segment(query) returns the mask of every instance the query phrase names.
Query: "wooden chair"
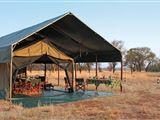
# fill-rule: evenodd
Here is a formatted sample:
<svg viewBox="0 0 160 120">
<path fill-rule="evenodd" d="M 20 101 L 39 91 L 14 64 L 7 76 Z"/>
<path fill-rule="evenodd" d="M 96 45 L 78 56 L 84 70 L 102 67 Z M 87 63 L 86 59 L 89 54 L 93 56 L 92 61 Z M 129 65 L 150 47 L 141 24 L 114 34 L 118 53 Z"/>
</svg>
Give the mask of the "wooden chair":
<svg viewBox="0 0 160 120">
<path fill-rule="evenodd" d="M 76 78 L 75 83 L 75 89 L 76 91 L 81 90 L 85 91 L 85 82 L 83 78 Z"/>
<path fill-rule="evenodd" d="M 52 83 L 48 83 L 44 85 L 44 89 L 47 90 L 54 90 L 54 85 L 50 84 Z"/>
</svg>

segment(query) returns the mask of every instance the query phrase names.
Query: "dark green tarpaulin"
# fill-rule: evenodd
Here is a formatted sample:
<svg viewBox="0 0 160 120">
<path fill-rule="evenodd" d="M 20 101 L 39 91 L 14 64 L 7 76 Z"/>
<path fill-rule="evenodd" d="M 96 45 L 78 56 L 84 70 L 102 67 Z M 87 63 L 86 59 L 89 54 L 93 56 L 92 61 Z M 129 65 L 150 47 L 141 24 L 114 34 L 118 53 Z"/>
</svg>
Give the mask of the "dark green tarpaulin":
<svg viewBox="0 0 160 120">
<path fill-rule="evenodd" d="M 14 65 L 19 61 L 15 61 L 17 56 L 14 57 L 13 54 L 14 53 L 19 50 L 27 47 L 37 43 L 40 41 L 49 41 L 47 45 L 51 46 L 55 49 L 54 51 L 58 50 L 61 55 L 64 54 L 63 56 L 67 56 L 67 57 L 72 59 L 75 63 L 82 62 L 120 62 L 122 58 L 121 53 L 118 49 L 114 47 L 108 42 L 94 31 L 91 29 L 76 17 L 76 16 L 69 12 L 69 13 L 64 14 L 55 18 L 48 20 L 38 24 L 16 32 L 10 34 L 2 37 L 0 37 L 0 90 L 0 94 L 2 93 L 4 96 L 5 92 L 3 91 L 8 91 L 10 88 L 10 98 L 11 96 L 11 85 L 9 89 L 9 84 L 12 85 L 12 74 L 10 73 L 14 73 L 16 69 L 19 69 Z M 22 60 L 22 56 L 18 57 L 21 58 L 23 64 L 20 66 L 24 66 L 33 63 L 37 62 L 38 63 L 57 63 L 55 62 L 60 61 L 67 60 L 63 58 L 65 57 L 59 58 L 61 57 L 56 57 L 56 59 L 54 59 L 54 55 L 53 53 L 51 58 L 46 53 L 46 57 L 44 53 L 43 52 L 42 56 L 38 56 L 37 55 L 35 60 L 32 58 L 36 56 L 29 56 L 27 59 Z M 70 67 L 64 69 L 69 69 L 70 73 L 72 73 L 68 76 L 71 76 L 73 81 L 73 61 Z M 45 47 L 45 50 L 48 51 L 47 53 L 50 53 L 51 49 L 50 50 Z M 37 51 L 41 50 L 38 46 Z M 5 96 L 9 96 L 7 92 Z M 13 63 L 13 65 L 12 69 L 10 69 L 12 65 Z"/>
<path fill-rule="evenodd" d="M 114 47 L 103 38 L 94 31 L 87 26 L 76 17 L 76 16 L 69 12 L 65 14 L 33 26 L 10 34 L 2 37 L 0 39 L 0 63 L 4 63 L 10 61 L 10 55 L 11 57 L 10 51 L 12 46 L 16 45 L 16 48 L 25 46 L 29 43 L 34 42 L 39 39 L 44 37 L 50 39 L 51 41 L 56 47 L 67 55 L 71 57 L 76 61 L 74 62 L 92 62 L 96 61 L 96 55 L 97 57 L 97 61 L 100 62 L 120 62 L 121 60 L 121 52 L 117 49 Z M 27 39 L 32 36 L 32 39 Z"/>
</svg>

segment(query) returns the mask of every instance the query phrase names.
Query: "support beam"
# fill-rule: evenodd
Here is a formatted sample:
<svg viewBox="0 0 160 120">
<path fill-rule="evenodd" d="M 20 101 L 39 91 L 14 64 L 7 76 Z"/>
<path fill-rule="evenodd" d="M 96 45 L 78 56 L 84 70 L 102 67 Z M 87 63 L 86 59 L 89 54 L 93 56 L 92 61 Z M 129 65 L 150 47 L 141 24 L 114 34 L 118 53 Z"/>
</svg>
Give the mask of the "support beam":
<svg viewBox="0 0 160 120">
<path fill-rule="evenodd" d="M 96 77 L 98 77 L 98 69 L 97 58 L 97 54 L 96 56 Z"/>
<path fill-rule="evenodd" d="M 72 62 L 72 88 L 74 93 L 74 83 L 75 85 L 74 78 L 74 62 Z"/>
<path fill-rule="evenodd" d="M 77 77 L 77 64 L 75 62 L 75 80 Z"/>
<path fill-rule="evenodd" d="M 122 93 L 122 86 L 123 74 L 123 61 L 121 59 L 121 79 L 120 90 Z"/>
<path fill-rule="evenodd" d="M 46 68 L 46 64 L 45 62 L 44 67 L 45 67 L 44 72 L 45 82 L 46 80 L 47 73 Z"/>
<path fill-rule="evenodd" d="M 59 69 L 60 71 L 59 64 L 58 66 L 58 87 L 59 85 L 59 81 L 60 73 Z"/>
<path fill-rule="evenodd" d="M 72 81 L 71 82 L 67 71 L 65 68 L 66 78 L 67 81 L 66 81 L 69 86 L 68 89 L 69 94 L 70 93 L 74 92 L 73 88 L 73 84 L 71 83 Z"/>
<path fill-rule="evenodd" d="M 75 86 L 76 81 L 77 77 L 77 63 L 74 63 L 74 74 L 75 72 L 74 78 L 74 82 L 73 86 Z"/>
<path fill-rule="evenodd" d="M 27 67 L 25 67 L 25 76 L 27 79 Z"/>
<path fill-rule="evenodd" d="M 12 75 L 13 77 L 12 67 L 13 65 L 12 66 L 13 62 L 12 64 L 13 60 L 12 61 L 13 57 L 12 58 L 13 54 L 12 51 L 13 53 L 13 46 L 11 46 L 11 54 L 10 67 L 10 85 L 9 98 L 10 103 L 12 99 Z"/>
<path fill-rule="evenodd" d="M 121 61 L 121 82 L 123 79 L 123 61 Z"/>
</svg>

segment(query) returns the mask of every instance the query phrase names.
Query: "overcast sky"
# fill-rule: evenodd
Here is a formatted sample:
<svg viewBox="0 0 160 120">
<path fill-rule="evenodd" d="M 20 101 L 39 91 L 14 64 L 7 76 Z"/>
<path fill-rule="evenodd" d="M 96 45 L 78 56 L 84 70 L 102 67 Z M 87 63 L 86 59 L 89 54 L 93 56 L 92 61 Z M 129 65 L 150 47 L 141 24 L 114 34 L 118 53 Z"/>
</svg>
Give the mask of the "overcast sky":
<svg viewBox="0 0 160 120">
<path fill-rule="evenodd" d="M 139 47 L 146 46 L 151 48 L 153 52 L 155 52 L 158 57 L 160 57 L 160 2 L 154 1 L 152 2 L 148 0 L 137 2 L 132 1 L 126 2 L 127 1 L 115 2 L 107 2 L 104 0 L 99 2 L 95 0 L 82 2 L 85 0 L 77 1 L 79 0 L 72 0 L 65 2 L 61 0 L 57 1 L 52 1 L 42 2 L 42 0 L 29 2 L 21 0 L 21 2 L 15 1 L 9 2 L 0 0 L 0 36 L 2 36 L 15 31 L 38 23 L 48 19 L 52 18 L 69 11 L 76 15 L 79 18 L 108 41 L 117 40 L 123 40 L 127 49 L 135 47 Z"/>
</svg>

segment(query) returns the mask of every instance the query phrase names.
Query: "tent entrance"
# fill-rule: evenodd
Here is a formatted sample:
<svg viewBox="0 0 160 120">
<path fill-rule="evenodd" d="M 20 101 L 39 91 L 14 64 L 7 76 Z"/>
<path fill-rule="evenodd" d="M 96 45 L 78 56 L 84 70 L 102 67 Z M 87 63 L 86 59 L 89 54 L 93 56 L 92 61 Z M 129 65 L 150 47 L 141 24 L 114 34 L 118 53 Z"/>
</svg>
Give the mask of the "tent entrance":
<svg viewBox="0 0 160 120">
<path fill-rule="evenodd" d="M 46 55 L 44 55 L 42 56 L 33 62 L 28 64 L 28 65 L 17 68 L 13 74 L 13 94 L 14 96 L 21 95 L 33 96 L 37 95 L 38 96 L 42 95 L 44 91 L 51 90 L 55 90 L 56 88 L 60 88 L 64 87 L 64 92 L 73 92 L 73 83 L 72 72 L 71 67 L 72 69 L 72 63 L 67 61 L 60 60 L 53 58 L 50 57 Z M 45 62 L 44 63 L 42 62 L 45 58 Z M 22 57 L 21 60 L 22 62 Z M 26 59 L 28 58 L 23 58 Z M 61 72 L 61 76 L 60 74 Z"/>
<path fill-rule="evenodd" d="M 59 50 L 52 44 L 51 43 L 49 39 L 45 38 L 45 39 L 40 40 L 28 45 L 25 45 L 20 47 L 16 47 L 16 48 L 13 52 L 13 57 L 12 61 L 13 67 L 13 83 L 15 84 L 12 84 L 13 88 L 13 94 L 16 90 L 16 93 L 22 93 L 24 87 L 24 91 L 26 90 L 30 91 L 32 87 L 32 89 L 39 94 L 39 93 L 42 89 L 46 89 L 48 88 L 50 89 L 54 87 L 51 83 L 47 83 L 47 77 L 46 79 L 47 71 L 47 64 L 52 64 L 57 65 L 60 70 L 64 70 L 65 74 L 65 83 L 67 87 L 66 90 L 70 91 L 68 92 L 73 92 L 73 59 L 69 57 L 65 54 Z M 45 66 L 43 70 L 44 72 L 45 70 L 44 75 L 37 74 L 39 75 L 31 77 L 27 76 L 23 78 L 17 78 L 17 74 L 25 68 L 33 63 L 36 64 L 42 64 Z M 32 80 L 36 82 L 33 82 L 33 86 L 32 84 Z M 17 86 L 16 84 L 17 81 Z"/>
</svg>

